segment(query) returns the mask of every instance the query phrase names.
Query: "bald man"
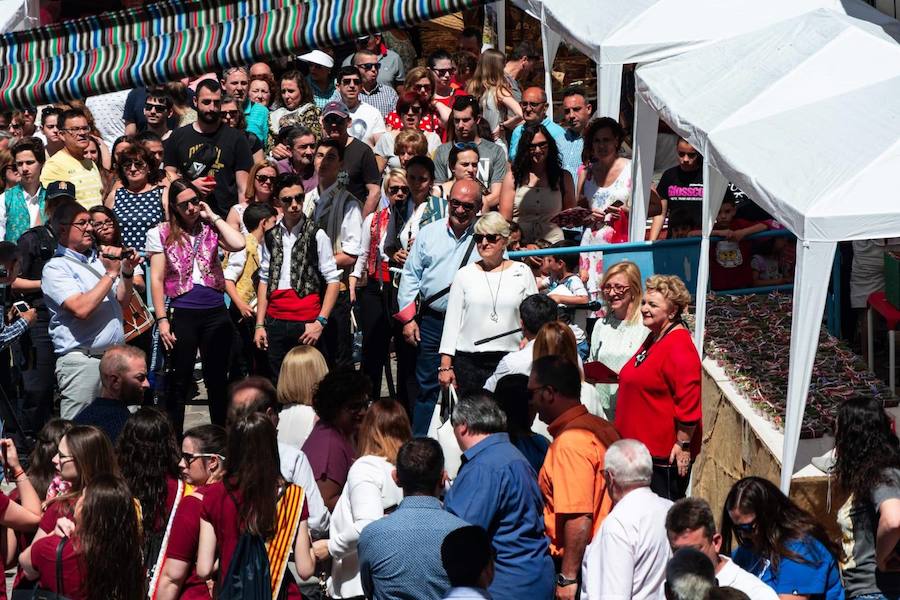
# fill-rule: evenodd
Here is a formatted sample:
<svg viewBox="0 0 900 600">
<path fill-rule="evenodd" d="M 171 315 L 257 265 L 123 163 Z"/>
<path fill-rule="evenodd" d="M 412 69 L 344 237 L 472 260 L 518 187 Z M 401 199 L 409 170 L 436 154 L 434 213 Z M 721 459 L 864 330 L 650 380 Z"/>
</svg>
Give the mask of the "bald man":
<svg viewBox="0 0 900 600">
<path fill-rule="evenodd" d="M 100 396 L 78 413 L 73 420 L 76 424 L 93 425 L 98 427 L 106 433 L 111 441 L 115 442 L 130 414 L 127 406 L 142 404 L 145 390 L 149 388 L 145 353 L 141 349 L 126 345 L 116 345 L 108 349 L 104 354 L 99 365 L 101 385 Z"/>
<path fill-rule="evenodd" d="M 530 123 L 539 123 L 545 127 L 553 138 L 559 149 L 565 142 L 565 129 L 552 120 L 552 107 L 548 106 L 547 97 L 543 89 L 533 86 L 526 89 L 523 93 L 521 104 L 524 122 L 514 129 L 511 136 L 509 152 L 510 162 L 514 162 L 524 125 Z M 548 115 L 548 108 L 550 108 L 550 115 Z"/>
</svg>

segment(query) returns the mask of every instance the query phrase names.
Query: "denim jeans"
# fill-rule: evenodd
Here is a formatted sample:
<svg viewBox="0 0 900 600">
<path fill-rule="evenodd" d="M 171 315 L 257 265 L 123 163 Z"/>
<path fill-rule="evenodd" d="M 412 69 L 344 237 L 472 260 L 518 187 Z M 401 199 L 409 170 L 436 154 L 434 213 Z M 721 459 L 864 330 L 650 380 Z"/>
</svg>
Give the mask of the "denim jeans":
<svg viewBox="0 0 900 600">
<path fill-rule="evenodd" d="M 413 435 L 418 437 L 427 435 L 430 422 L 437 400 L 440 389 L 437 370 L 440 365 L 439 349 L 444 323 L 443 319 L 430 314 L 424 314 L 421 318 L 419 324 L 420 339 L 416 367 L 416 378 L 419 388 L 413 413 Z"/>
</svg>

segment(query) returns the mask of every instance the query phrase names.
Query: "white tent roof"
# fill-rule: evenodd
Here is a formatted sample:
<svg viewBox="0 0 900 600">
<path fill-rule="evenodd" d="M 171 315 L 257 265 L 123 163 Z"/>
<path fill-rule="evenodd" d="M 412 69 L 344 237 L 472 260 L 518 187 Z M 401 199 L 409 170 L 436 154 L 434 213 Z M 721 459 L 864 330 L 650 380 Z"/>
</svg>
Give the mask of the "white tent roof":
<svg viewBox="0 0 900 600">
<path fill-rule="evenodd" d="M 18 31 L 28 27 L 27 12 L 27 0 L 0 0 L 0 32 Z"/>
<path fill-rule="evenodd" d="M 754 33 L 714 44 L 686 54 L 638 68 L 637 88 L 643 99 L 671 126 L 693 142 L 711 165 L 753 198 L 802 239 L 816 241 L 892 237 L 900 234 L 900 213 L 887 185 L 876 193 L 873 182 L 878 175 L 900 174 L 900 106 L 893 100 L 900 96 L 900 46 L 877 26 L 826 10 L 818 10 Z"/>
</svg>

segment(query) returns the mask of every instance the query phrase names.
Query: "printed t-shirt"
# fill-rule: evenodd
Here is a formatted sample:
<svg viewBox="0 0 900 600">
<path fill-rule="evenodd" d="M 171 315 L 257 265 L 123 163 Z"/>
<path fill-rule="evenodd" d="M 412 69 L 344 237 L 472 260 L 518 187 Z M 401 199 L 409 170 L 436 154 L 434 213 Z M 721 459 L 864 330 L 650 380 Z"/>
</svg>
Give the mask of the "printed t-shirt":
<svg viewBox="0 0 900 600">
<path fill-rule="evenodd" d="M 743 240 L 739 242 L 728 240 L 721 240 L 710 245 L 710 277 L 712 289 L 717 290 L 727 290 L 751 287 L 753 283 L 752 274 L 752 242 L 748 240 Z M 756 224 L 756 222 L 734 218 L 727 229 L 734 231 L 739 230 Z"/>
<path fill-rule="evenodd" d="M 694 171 L 686 172 L 676 165 L 663 173 L 656 188 L 660 197 L 668 201 L 668 214 L 670 215 L 675 208 L 686 207 L 692 221 L 692 225 L 699 228 L 702 216 L 702 202 L 704 182 L 702 166 Z M 725 197 L 733 196 L 732 192 L 726 188 Z"/>
</svg>

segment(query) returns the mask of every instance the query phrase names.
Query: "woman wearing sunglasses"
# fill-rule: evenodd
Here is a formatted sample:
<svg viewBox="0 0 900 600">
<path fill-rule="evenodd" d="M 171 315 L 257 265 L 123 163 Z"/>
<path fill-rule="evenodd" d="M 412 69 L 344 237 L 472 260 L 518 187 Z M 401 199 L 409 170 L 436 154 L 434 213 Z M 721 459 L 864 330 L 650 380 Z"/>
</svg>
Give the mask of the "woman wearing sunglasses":
<svg viewBox="0 0 900 600">
<path fill-rule="evenodd" d="M 736 564 L 757 577 L 772 588 L 783 599 L 844 600 L 845 594 L 836 558 L 842 553 L 815 517 L 799 507 L 771 482 L 759 477 L 747 477 L 734 484 L 726 498 L 721 519 L 722 553 L 730 553 Z M 732 551 L 732 536 L 739 546 Z M 871 598 L 894 597 L 877 594 Z"/>
<path fill-rule="evenodd" d="M 243 214 L 249 204 L 259 202 L 272 204 L 280 214 L 282 209 L 273 202 L 274 182 L 278 174 L 276 164 L 270 160 L 264 160 L 254 164 L 249 171 L 249 181 L 252 185 L 248 185 L 244 197 L 236 204 L 231 207 L 225 221 L 233 228 L 238 230 L 245 235 L 249 233 L 243 223 Z"/>
<path fill-rule="evenodd" d="M 422 107 L 422 111 L 418 126 L 419 130 L 436 133 L 443 141 L 446 127 L 451 115 L 451 110 L 449 106 L 437 102 L 435 98 L 435 91 L 437 87 L 437 81 L 433 72 L 426 67 L 421 66 L 408 70 L 404 84 L 404 90 L 411 92 L 418 96 Z M 389 113 L 385 119 L 386 126 L 389 130 L 400 129 L 404 128 L 403 115 L 398 109 Z"/>
<path fill-rule="evenodd" d="M 179 465 L 182 480 L 192 488 L 192 493 L 183 498 L 176 510 L 161 572 L 155 589 L 157 600 L 209 600 L 209 591 L 206 582 L 197 576 L 195 568 L 200 528 L 200 515 L 204 494 L 212 484 L 220 480 L 224 469 L 226 438 L 225 430 L 220 426 L 209 424 L 196 427 L 186 431 L 181 446 Z"/>
<path fill-rule="evenodd" d="M 462 268 L 456 273 L 451 287 L 439 351 L 441 356 L 438 378 L 443 388 L 455 384 L 460 395 L 480 390 L 505 354 L 518 350 L 522 335 L 520 328 L 519 306 L 526 297 L 538 293 L 534 277 L 526 264 L 506 259 L 503 257 L 510 235 L 509 224 L 498 212 L 489 212 L 479 218 L 474 227 L 474 240 L 481 260 Z"/>
<path fill-rule="evenodd" d="M 166 179 L 160 180 L 162 174 L 155 158 L 140 144 L 129 144 L 116 156 L 115 167 L 121 186 L 110 192 L 105 200 L 104 205 L 112 209 L 120 226 L 125 247 L 132 247 L 142 252 L 145 248 L 147 232 L 167 218 L 163 197 L 166 187 Z"/>
<path fill-rule="evenodd" d="M 384 171 L 386 167 L 391 168 L 405 168 L 405 164 L 413 155 L 431 156 L 441 143 L 441 138 L 435 133 L 428 131 L 424 131 L 419 127 L 424 113 L 423 104 L 418 95 L 412 92 L 405 92 L 399 99 L 396 106 L 396 110 L 400 120 L 400 127 L 389 131 L 379 139 L 374 148 L 377 163 L 380 171 Z"/>
<path fill-rule="evenodd" d="M 151 288 L 159 335 L 174 371 L 168 379 L 169 390 L 166 396 L 166 407 L 177 433 L 182 430 L 184 418 L 184 406 L 191 393 L 193 366 L 199 348 L 205 385 L 209 393 L 211 422 L 224 426 L 227 406 L 227 369 L 232 343 L 232 325 L 224 301 L 224 275 L 218 256 L 219 247 L 231 253 L 245 248 L 244 236 L 213 212 L 190 181 L 179 179 L 170 184 L 168 195 L 168 221 L 148 231 L 146 249 L 150 258 Z"/>
</svg>

